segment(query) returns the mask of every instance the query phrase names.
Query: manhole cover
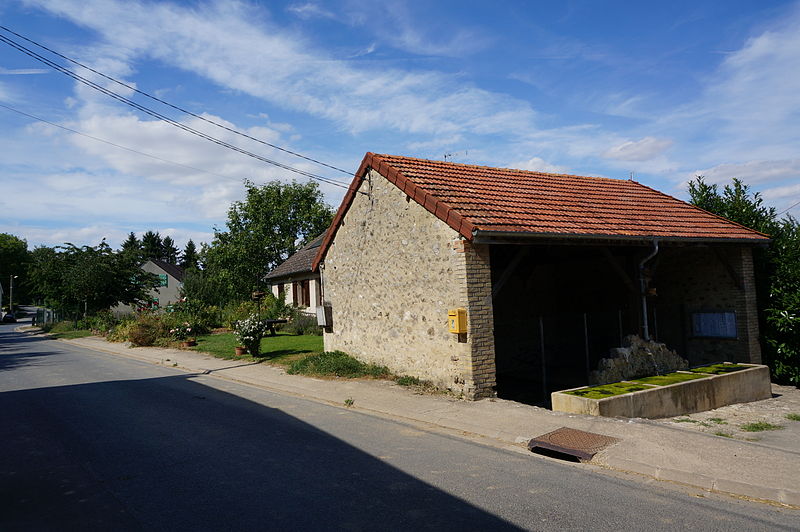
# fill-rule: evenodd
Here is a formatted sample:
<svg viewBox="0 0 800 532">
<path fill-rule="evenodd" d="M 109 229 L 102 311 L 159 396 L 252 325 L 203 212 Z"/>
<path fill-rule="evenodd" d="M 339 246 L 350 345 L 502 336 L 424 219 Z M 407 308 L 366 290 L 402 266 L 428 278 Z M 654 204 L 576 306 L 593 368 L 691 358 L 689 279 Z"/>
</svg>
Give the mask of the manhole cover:
<svg viewBox="0 0 800 532">
<path fill-rule="evenodd" d="M 621 440 L 603 435 L 563 427 L 556 430 L 534 438 L 528 444 L 528 449 L 534 452 L 540 449 L 544 449 L 577 457 L 581 460 L 591 460 L 595 454 L 606 447 Z"/>
</svg>

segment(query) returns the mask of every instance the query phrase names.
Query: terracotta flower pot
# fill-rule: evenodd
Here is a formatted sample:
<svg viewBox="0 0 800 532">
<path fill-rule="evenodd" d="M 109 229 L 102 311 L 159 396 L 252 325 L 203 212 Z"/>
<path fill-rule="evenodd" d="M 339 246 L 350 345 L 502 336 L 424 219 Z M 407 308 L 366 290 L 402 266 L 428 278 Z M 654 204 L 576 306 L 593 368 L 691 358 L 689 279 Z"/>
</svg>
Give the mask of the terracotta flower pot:
<svg viewBox="0 0 800 532">
<path fill-rule="evenodd" d="M 241 356 L 247 354 L 247 348 L 242 346 L 239 346 L 235 347 L 235 353 L 237 356 Z"/>
</svg>

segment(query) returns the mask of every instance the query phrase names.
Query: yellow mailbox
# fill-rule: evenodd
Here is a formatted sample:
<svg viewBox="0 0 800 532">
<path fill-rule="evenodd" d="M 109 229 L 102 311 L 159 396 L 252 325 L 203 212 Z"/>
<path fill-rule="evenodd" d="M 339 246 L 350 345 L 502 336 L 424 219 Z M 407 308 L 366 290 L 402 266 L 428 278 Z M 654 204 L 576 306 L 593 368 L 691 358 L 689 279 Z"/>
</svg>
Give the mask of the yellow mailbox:
<svg viewBox="0 0 800 532">
<path fill-rule="evenodd" d="M 467 333 L 467 316 L 466 309 L 462 308 L 448 310 L 448 318 L 449 330 L 451 333 L 460 334 Z"/>
</svg>

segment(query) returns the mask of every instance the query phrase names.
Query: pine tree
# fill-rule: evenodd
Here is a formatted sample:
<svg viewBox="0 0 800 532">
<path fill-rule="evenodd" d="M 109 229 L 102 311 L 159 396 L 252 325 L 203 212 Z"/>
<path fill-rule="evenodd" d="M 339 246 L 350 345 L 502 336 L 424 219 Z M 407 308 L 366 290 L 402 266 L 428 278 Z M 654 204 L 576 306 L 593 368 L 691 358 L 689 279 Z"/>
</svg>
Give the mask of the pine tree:
<svg viewBox="0 0 800 532">
<path fill-rule="evenodd" d="M 141 251 L 142 253 L 141 243 L 133 232 L 130 232 L 127 239 L 121 244 L 120 252 L 135 258 L 136 262 L 140 262 L 141 258 Z"/>
<path fill-rule="evenodd" d="M 179 250 L 175 245 L 174 240 L 169 236 L 163 237 L 162 246 L 162 260 L 168 263 L 173 265 L 178 263 L 178 258 Z"/>
<path fill-rule="evenodd" d="M 153 259 L 160 260 L 164 260 L 164 252 L 162 238 L 158 232 L 148 231 L 143 234 L 142 241 L 142 250 L 143 260 L 149 260 Z"/>
<path fill-rule="evenodd" d="M 190 239 L 187 243 L 183 251 L 180 263 L 180 266 L 185 270 L 191 268 L 198 268 L 198 254 L 196 246 L 194 242 Z"/>
</svg>

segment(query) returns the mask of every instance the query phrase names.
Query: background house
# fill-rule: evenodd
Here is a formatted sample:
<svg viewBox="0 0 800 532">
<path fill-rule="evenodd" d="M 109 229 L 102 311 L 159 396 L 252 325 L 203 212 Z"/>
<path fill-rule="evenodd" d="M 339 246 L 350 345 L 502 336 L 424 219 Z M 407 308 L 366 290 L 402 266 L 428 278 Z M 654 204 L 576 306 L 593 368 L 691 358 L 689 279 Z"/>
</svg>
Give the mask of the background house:
<svg viewBox="0 0 800 532">
<path fill-rule="evenodd" d="M 159 282 L 158 286 L 149 292 L 153 307 L 158 308 L 162 308 L 178 301 L 181 296 L 180 294 L 184 277 L 184 271 L 181 267 L 156 259 L 150 259 L 141 266 L 141 269 L 149 273 L 155 274 L 159 278 Z M 133 312 L 136 309 L 127 305 L 120 305 L 113 309 L 116 313 L 124 314 Z"/>
<path fill-rule="evenodd" d="M 547 399 L 550 391 L 587 384 L 589 371 L 629 334 L 647 335 L 664 343 L 695 364 L 721 360 L 760 362 L 751 247 L 768 243 L 768 237 L 632 181 L 492 168 L 367 153 L 310 268 L 320 270 L 325 290 L 324 303 L 331 306 L 332 324 L 325 333 L 325 350 L 341 349 L 363 359 L 386 365 L 396 372 L 425 378 L 474 398 L 493 394 L 533 402 Z M 448 331 L 448 309 L 466 309 L 467 333 L 454 335 Z"/>
<path fill-rule="evenodd" d="M 325 235 L 323 234 L 315 238 L 268 274 L 266 278 L 271 285 L 273 294 L 278 298 L 285 297 L 285 302 L 290 305 L 295 305 L 309 314 L 315 313 L 315 308 L 322 304 L 322 289 L 319 272 L 313 265 L 314 259 Z"/>
</svg>

